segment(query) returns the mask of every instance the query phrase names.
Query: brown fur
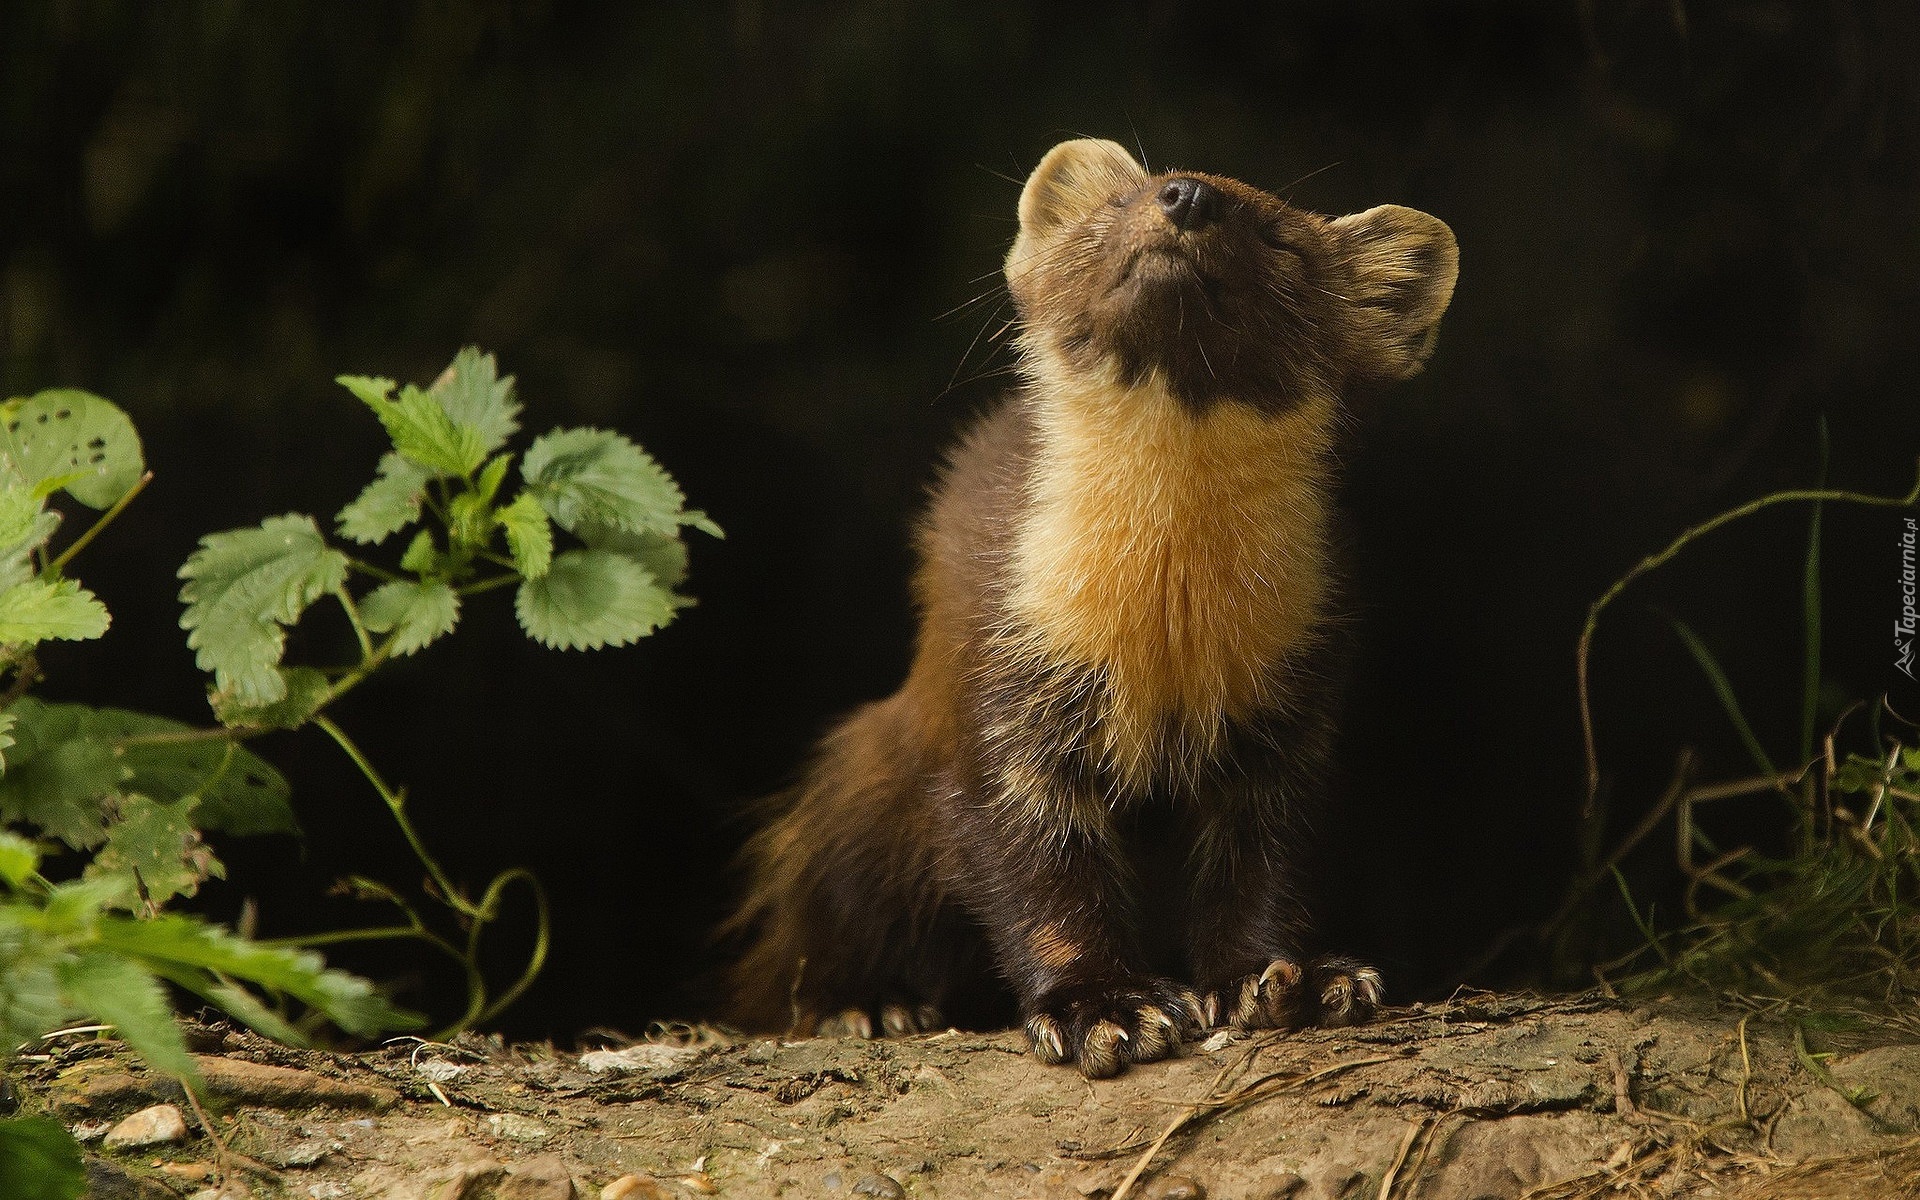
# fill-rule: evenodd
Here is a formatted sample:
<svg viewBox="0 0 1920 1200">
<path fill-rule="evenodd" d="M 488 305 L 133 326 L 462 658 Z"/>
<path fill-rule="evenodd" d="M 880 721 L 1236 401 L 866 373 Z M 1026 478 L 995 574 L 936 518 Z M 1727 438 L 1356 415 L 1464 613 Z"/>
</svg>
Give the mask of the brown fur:
<svg viewBox="0 0 1920 1200">
<path fill-rule="evenodd" d="M 1202 1023 L 1362 1019 L 1378 999 L 1378 973 L 1345 959 L 1312 962 L 1311 823 L 1329 787 L 1340 643 L 1330 478 L 1341 391 L 1353 380 L 1402 378 L 1420 369 L 1453 286 L 1453 238 L 1434 218 L 1392 206 L 1330 221 L 1214 175 L 1148 175 L 1113 143 L 1081 141 L 1055 148 L 1027 183 L 1006 275 L 1021 318 L 1024 389 L 962 439 L 920 532 L 918 654 L 902 691 L 855 714 L 828 738 L 803 782 L 747 852 L 754 884 L 731 928 L 753 940 L 735 975 L 739 1017 L 767 1028 L 805 1027 L 847 1008 L 920 1012 L 993 994 L 988 968 L 1013 991 L 1039 1056 L 1101 1075 L 1167 1052 Z M 1175 179 L 1205 183 L 1211 219 L 1182 227 L 1162 191 Z"/>
</svg>

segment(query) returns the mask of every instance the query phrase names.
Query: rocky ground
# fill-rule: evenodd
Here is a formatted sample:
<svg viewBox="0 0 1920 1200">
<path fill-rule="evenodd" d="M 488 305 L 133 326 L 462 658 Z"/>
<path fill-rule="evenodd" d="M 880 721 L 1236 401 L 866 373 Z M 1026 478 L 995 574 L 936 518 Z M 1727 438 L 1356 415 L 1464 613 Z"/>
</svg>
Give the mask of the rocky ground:
<svg viewBox="0 0 1920 1200">
<path fill-rule="evenodd" d="M 213 1028 L 196 1034 L 213 1100 L 203 1120 L 174 1086 L 143 1071 L 118 1043 L 87 1033 L 47 1041 L 13 1075 L 24 1109 L 55 1112 L 89 1144 L 96 1197 L 292 1197 L 304 1200 L 656 1200 L 661 1197 L 978 1197 L 1299 1200 L 1460 1200 L 1530 1196 L 1920 1197 L 1920 1021 L 1863 1021 L 1815 1032 L 1785 1019 L 1666 1001 L 1634 1006 L 1597 997 L 1552 1000 L 1486 995 L 1397 1011 L 1367 1028 L 1253 1037 L 1223 1033 L 1179 1059 L 1094 1084 L 1025 1056 L 1019 1035 L 948 1033 L 895 1041 L 730 1039 L 708 1030 L 665 1031 L 652 1042 L 578 1056 L 541 1047 L 399 1042 L 362 1056 L 293 1051 L 242 1032 Z"/>
</svg>

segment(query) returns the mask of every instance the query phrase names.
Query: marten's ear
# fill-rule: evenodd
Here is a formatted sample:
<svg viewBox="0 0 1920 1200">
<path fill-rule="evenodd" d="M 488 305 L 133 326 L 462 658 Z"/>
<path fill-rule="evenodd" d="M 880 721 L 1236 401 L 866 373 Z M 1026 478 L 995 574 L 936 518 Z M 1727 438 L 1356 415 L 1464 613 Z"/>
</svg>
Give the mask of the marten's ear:
<svg viewBox="0 0 1920 1200">
<path fill-rule="evenodd" d="M 1078 139 L 1061 143 L 1050 150 L 1028 178 L 1017 206 L 1022 239 L 1043 237 L 1061 225 L 1076 222 L 1115 195 L 1146 183 L 1146 174 L 1125 148 L 1110 140 Z"/>
<path fill-rule="evenodd" d="M 1329 222 L 1351 268 L 1350 297 L 1359 312 L 1362 343 L 1358 368 L 1364 374 L 1387 380 L 1406 379 L 1419 372 L 1434 349 L 1439 321 L 1450 300 L 1458 275 L 1458 250 L 1454 235 L 1446 224 L 1424 212 L 1396 205 L 1383 205 Z"/>
</svg>

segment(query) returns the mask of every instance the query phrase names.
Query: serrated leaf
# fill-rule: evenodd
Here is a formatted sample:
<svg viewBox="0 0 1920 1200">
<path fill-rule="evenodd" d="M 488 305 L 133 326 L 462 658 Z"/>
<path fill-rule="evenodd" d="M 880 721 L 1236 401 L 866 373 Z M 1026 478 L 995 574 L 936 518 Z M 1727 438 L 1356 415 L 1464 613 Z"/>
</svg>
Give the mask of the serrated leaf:
<svg viewBox="0 0 1920 1200">
<path fill-rule="evenodd" d="M 41 519 L 45 512 L 44 500 L 30 485 L 5 472 L 0 472 L 0 555 L 11 555 L 28 551 L 44 540 L 44 535 L 38 536 L 43 524 Z M 52 528 L 46 527 L 45 533 L 50 535 Z"/>
<path fill-rule="evenodd" d="M 82 878 L 115 881 L 123 888 L 120 907 L 137 909 L 143 900 L 157 907 L 176 896 L 194 896 L 204 878 L 225 878 L 224 867 L 201 838 L 191 817 L 199 801 L 191 797 L 163 805 L 144 795 L 130 794 L 120 800 L 105 842 L 85 868 Z"/>
<path fill-rule="evenodd" d="M 116 1032 L 152 1067 L 180 1080 L 197 1080 L 198 1075 L 160 983 L 142 966 L 108 950 L 87 950 L 58 970 L 64 1000 L 73 1008 L 116 1028 Z"/>
<path fill-rule="evenodd" d="M 98 845 L 106 836 L 105 800 L 117 795 L 131 773 L 111 742 L 87 736 L 70 713 L 53 713 L 43 723 L 34 719 L 46 707 L 28 698 L 17 702 L 12 711 L 19 715 L 13 766 L 0 779 L 0 817 L 9 822 L 27 822 L 78 850 Z"/>
<path fill-rule="evenodd" d="M 488 451 L 479 432 L 470 426 L 457 425 L 433 395 L 409 384 L 401 388 L 397 396 L 389 395 L 391 381 L 342 376 L 337 380 L 356 394 L 376 415 L 387 431 L 397 452 L 437 476 L 466 476 L 485 460 Z"/>
<path fill-rule="evenodd" d="M 203 732 L 169 719 L 126 710 L 75 705 L 54 705 L 30 700 L 20 702 L 42 743 L 54 734 L 103 742 L 117 750 L 124 771 L 116 790 L 144 794 L 167 804 L 191 799 L 199 805 L 192 811 L 197 827 L 244 835 L 299 832 L 290 804 L 288 784 L 279 771 L 248 749 L 229 739 L 191 736 Z"/>
<path fill-rule="evenodd" d="M 0 817 L 29 821 L 78 849 L 97 844 L 105 837 L 112 806 L 126 792 L 137 792 L 168 803 L 191 798 L 200 804 L 193 813 L 200 827 L 242 834 L 297 831 L 286 781 L 277 770 L 246 748 L 226 739 L 182 738 L 197 732 L 185 724 L 146 714 L 74 704 L 48 704 L 29 697 L 18 701 L 5 715 L 16 720 L 11 769 L 0 780 Z"/>
<path fill-rule="evenodd" d="M 34 844 L 29 840 L 9 831 L 0 830 L 0 881 L 4 881 L 9 887 L 18 888 L 24 884 L 38 868 L 40 855 Z"/>
<path fill-rule="evenodd" d="M 342 584 L 348 570 L 345 555 L 329 547 L 310 516 L 291 514 L 266 520 L 258 527 L 207 535 L 179 573 L 186 582 L 179 595 L 188 606 L 180 621 L 201 668 L 214 674 L 216 691 L 229 692 L 237 703 L 258 707 L 284 699 L 287 686 L 277 667 L 284 652 L 285 631 L 313 601 Z"/>
<path fill-rule="evenodd" d="M 64 945 L 41 930 L 27 926 L 24 921 L 38 916 L 27 904 L 0 904 L 0 1049 L 9 1058 L 15 1047 L 58 1027 L 72 1013 L 63 1000 L 56 969 L 65 955 Z"/>
<path fill-rule="evenodd" d="M 674 588 L 686 579 L 688 566 L 688 551 L 681 537 L 664 535 L 652 531 L 630 532 L 587 522 L 574 532 L 591 548 L 611 550 L 636 559 L 663 587 Z M 676 602 L 681 605 L 692 603 L 676 596 Z"/>
<path fill-rule="evenodd" d="M 363 623 L 371 632 L 395 634 L 394 653 L 409 656 L 452 631 L 458 621 L 460 605 L 458 594 L 446 582 L 401 580 L 384 584 L 361 601 L 359 607 Z"/>
<path fill-rule="evenodd" d="M 107 509 L 133 489 L 146 469 L 138 434 L 124 412 L 105 399 L 80 390 L 56 389 L 42 392 L 19 403 L 4 418 L 4 445 L 0 449 L 6 472 L 33 489 L 45 484 L 62 487 L 80 503 L 95 509 Z"/>
<path fill-rule="evenodd" d="M 0 1120 L 0 1192 L 12 1200 L 80 1200 L 88 1184 L 80 1145 L 63 1124 L 48 1117 L 15 1117 Z"/>
<path fill-rule="evenodd" d="M 49 581 L 35 578 L 15 584 L 0 595 L 0 644 L 23 645 L 48 640 L 86 640 L 100 637 L 110 625 L 110 617 L 104 605 L 75 580 Z"/>
<path fill-rule="evenodd" d="M 680 517 L 681 524 L 723 541 L 726 536 L 723 529 L 703 510 L 685 510 Z"/>
<path fill-rule="evenodd" d="M 554 544 L 550 518 L 535 496 L 522 492 L 513 502 L 497 511 L 496 518 L 503 530 L 517 571 L 528 579 L 538 578 L 546 573 L 552 562 Z"/>
<path fill-rule="evenodd" d="M 15 739 L 12 732 L 18 719 L 16 713 L 10 711 L 0 711 L 0 774 L 4 774 L 7 759 L 5 754 L 15 746 Z"/>
<path fill-rule="evenodd" d="M 422 528 L 411 541 L 400 562 L 402 570 L 418 574 L 428 574 L 438 567 L 440 559 L 431 531 Z"/>
<path fill-rule="evenodd" d="M 495 516 L 490 505 L 477 491 L 463 491 L 453 497 L 448 506 L 448 535 L 451 544 L 470 552 L 484 548 L 491 542 Z"/>
<path fill-rule="evenodd" d="M 209 698 L 217 720 L 231 728 L 295 729 L 306 723 L 326 702 L 331 692 L 331 683 L 323 673 L 311 667 L 278 667 L 286 692 L 281 700 L 266 705 L 252 706 L 241 704 L 229 693 L 214 692 Z"/>
<path fill-rule="evenodd" d="M 459 351 L 453 362 L 432 385 L 431 393 L 454 424 L 473 431 L 483 456 L 494 452 L 518 430 L 521 407 L 514 398 L 514 377 L 498 377 L 495 356 L 470 346 Z"/>
<path fill-rule="evenodd" d="M 620 434 L 593 429 L 571 429 L 552 432 L 535 441 L 523 460 L 522 472 L 530 490 L 560 526 L 571 531 L 586 521 L 626 531 L 651 531 L 671 536 L 678 528 L 684 498 L 670 477 L 642 449 Z"/>
<path fill-rule="evenodd" d="M 377 544 L 419 519 L 420 509 L 431 472 L 394 451 L 382 456 L 375 479 L 337 515 L 336 522 L 341 535 L 361 544 Z"/>
<path fill-rule="evenodd" d="M 102 917 L 97 934 L 102 947 L 160 965 L 198 969 L 241 980 L 288 995 L 320 1012 L 345 1031 L 364 1036 L 418 1026 L 420 1019 L 389 1004 L 368 981 L 325 967 L 318 954 L 252 942 L 212 925 L 178 915 L 166 914 L 146 920 Z"/>
<path fill-rule="evenodd" d="M 474 484 L 474 493 L 487 505 L 493 504 L 512 462 L 512 454 L 501 454 L 489 459 L 476 478 Z"/>
<path fill-rule="evenodd" d="M 518 590 L 516 610 L 524 630 L 537 641 L 554 649 L 587 649 L 628 644 L 670 622 L 675 612 L 674 598 L 636 560 L 609 550 L 575 549 L 557 556 L 546 575 L 524 582 Z"/>
</svg>

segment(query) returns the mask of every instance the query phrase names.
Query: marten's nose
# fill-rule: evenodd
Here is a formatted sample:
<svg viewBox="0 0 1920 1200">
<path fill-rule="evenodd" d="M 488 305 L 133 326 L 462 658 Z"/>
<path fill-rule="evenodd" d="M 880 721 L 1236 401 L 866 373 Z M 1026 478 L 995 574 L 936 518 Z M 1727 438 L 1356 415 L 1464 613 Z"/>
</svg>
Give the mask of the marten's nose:
<svg viewBox="0 0 1920 1200">
<path fill-rule="evenodd" d="M 1169 180 L 1158 193 L 1157 201 L 1162 210 L 1175 227 L 1184 231 L 1202 228 L 1217 217 L 1222 197 L 1219 190 L 1199 180 L 1182 177 Z"/>
</svg>

